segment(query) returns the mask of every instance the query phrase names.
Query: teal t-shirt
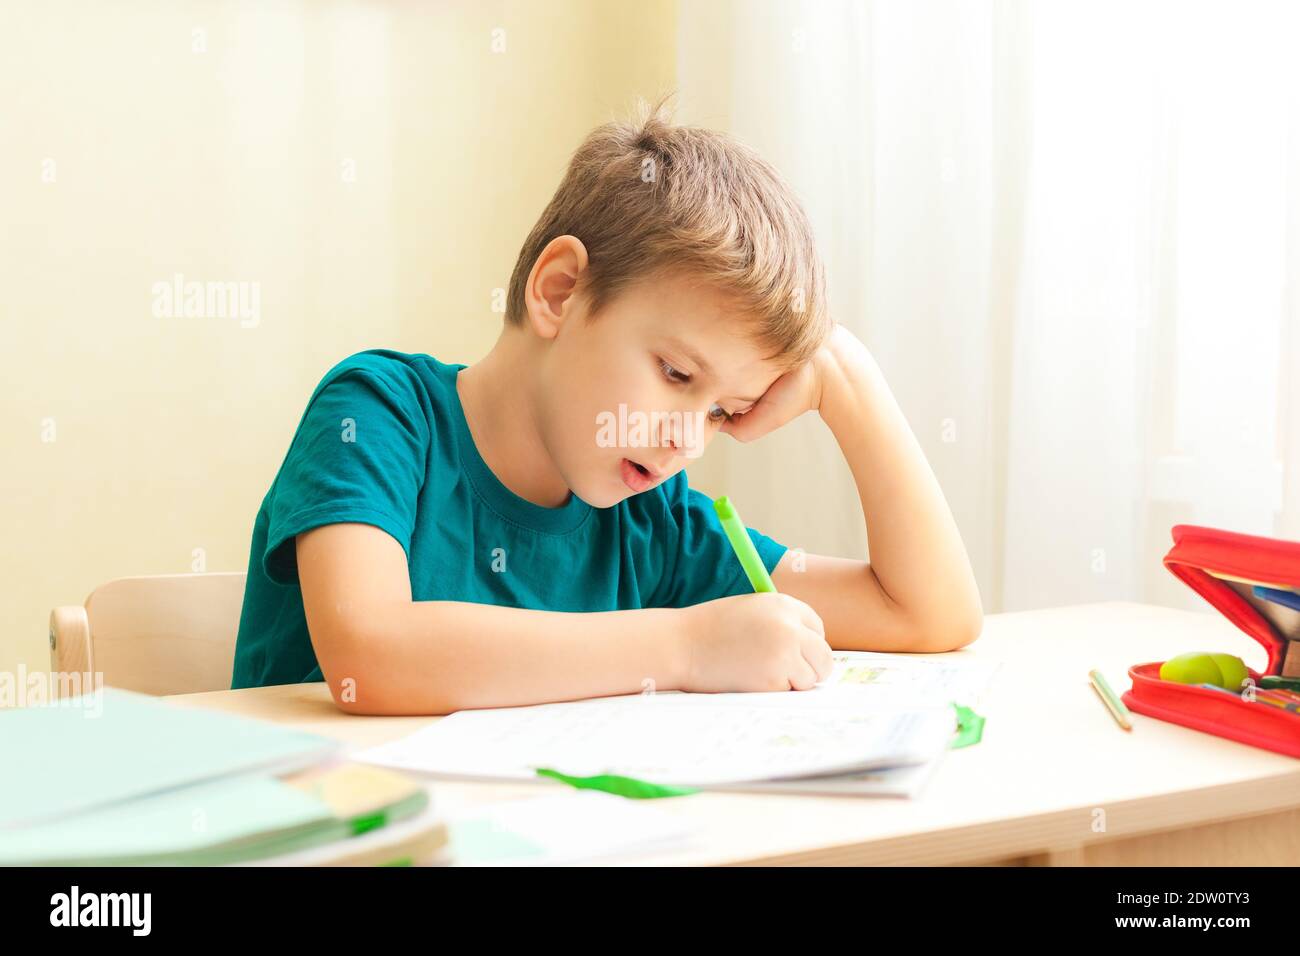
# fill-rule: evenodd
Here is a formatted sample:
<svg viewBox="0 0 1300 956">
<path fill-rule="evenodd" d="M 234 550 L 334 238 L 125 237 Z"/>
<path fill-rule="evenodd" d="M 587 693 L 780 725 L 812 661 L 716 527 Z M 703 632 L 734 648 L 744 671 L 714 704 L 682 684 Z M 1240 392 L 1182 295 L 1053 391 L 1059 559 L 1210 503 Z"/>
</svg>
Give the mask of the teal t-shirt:
<svg viewBox="0 0 1300 956">
<path fill-rule="evenodd" d="M 324 680 L 307 629 L 296 565 L 295 536 L 322 525 L 344 522 L 369 523 L 387 532 L 406 549 L 413 600 L 465 601 L 533 609 L 584 612 L 691 605 L 752 590 L 706 495 L 689 487 L 684 472 L 606 509 L 595 508 L 572 494 L 565 505 L 548 509 L 517 496 L 494 476 L 473 442 L 454 382 L 462 365 L 447 365 L 428 355 L 370 349 L 334 365 L 313 392 L 285 458 L 256 516 L 234 663 L 232 688 Z M 749 528 L 762 561 L 771 573 L 787 547 Z"/>
</svg>

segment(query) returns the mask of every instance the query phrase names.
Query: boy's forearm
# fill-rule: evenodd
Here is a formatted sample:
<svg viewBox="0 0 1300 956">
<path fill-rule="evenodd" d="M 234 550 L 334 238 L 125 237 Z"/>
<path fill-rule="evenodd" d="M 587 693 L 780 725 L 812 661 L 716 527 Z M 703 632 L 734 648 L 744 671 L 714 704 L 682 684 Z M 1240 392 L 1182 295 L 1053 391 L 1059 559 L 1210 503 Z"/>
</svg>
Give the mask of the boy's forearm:
<svg viewBox="0 0 1300 956">
<path fill-rule="evenodd" d="M 821 416 L 834 434 L 854 477 L 866 521 L 872 571 L 891 604 L 923 634 L 950 641 L 955 633 L 973 640 L 978 634 L 983 616 L 979 593 L 965 548 L 940 486 L 874 358 L 860 341 L 848 334 L 839 337 L 822 370 Z"/>
<path fill-rule="evenodd" d="M 364 635 L 356 634 L 345 657 L 330 662 L 326 676 L 338 705 L 351 713 L 397 715 L 444 714 L 463 709 L 512 706 L 677 688 L 689 663 L 683 627 L 686 609 L 662 608 L 586 613 L 543 611 L 455 601 L 406 602 L 375 613 Z"/>
</svg>

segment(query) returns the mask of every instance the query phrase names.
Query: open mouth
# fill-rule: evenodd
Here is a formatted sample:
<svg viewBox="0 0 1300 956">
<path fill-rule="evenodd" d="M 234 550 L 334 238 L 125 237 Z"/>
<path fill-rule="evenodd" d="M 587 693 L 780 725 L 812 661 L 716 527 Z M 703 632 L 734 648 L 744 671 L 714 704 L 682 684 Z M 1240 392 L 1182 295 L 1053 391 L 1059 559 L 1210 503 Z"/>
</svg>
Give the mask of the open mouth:
<svg viewBox="0 0 1300 956">
<path fill-rule="evenodd" d="M 659 477 L 644 465 L 627 458 L 623 458 L 620 463 L 623 482 L 636 493 L 647 490 L 658 483 Z"/>
</svg>

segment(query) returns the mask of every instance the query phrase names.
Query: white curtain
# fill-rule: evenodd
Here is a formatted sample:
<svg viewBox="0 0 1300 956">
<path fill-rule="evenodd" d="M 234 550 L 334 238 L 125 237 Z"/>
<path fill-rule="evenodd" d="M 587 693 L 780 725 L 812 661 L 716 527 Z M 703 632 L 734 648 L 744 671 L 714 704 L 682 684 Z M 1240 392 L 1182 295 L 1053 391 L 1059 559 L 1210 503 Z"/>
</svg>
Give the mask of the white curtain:
<svg viewBox="0 0 1300 956">
<path fill-rule="evenodd" d="M 680 3 L 679 121 L 727 129 L 762 152 L 785 173 L 808 207 L 828 264 L 834 312 L 872 348 L 926 452 L 962 530 L 989 612 L 1115 599 L 1204 606 L 1160 566 L 1172 525 L 1184 521 L 1300 540 L 1300 67 L 1300 3 L 1034 2 L 958 0 L 699 2 Z M 869 551 L 853 484 L 824 425 L 810 416 L 750 447 L 723 440 L 691 471 L 694 484 L 734 494 L 748 521 L 794 547 L 865 557 Z"/>
</svg>

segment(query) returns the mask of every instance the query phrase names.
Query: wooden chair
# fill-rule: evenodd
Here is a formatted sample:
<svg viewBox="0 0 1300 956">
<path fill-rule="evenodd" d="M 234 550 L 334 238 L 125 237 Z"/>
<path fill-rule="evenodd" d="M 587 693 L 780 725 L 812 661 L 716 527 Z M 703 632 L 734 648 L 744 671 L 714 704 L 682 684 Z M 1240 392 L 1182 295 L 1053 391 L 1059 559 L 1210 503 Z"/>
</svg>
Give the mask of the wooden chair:
<svg viewBox="0 0 1300 956">
<path fill-rule="evenodd" d="M 244 571 L 131 577 L 114 580 L 95 589 L 82 606 L 55 607 L 50 616 L 51 669 L 57 674 L 102 672 L 104 685 L 155 695 L 190 693 L 229 689 L 246 576 Z"/>
</svg>

